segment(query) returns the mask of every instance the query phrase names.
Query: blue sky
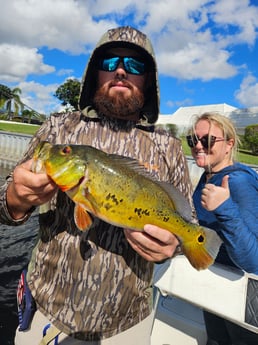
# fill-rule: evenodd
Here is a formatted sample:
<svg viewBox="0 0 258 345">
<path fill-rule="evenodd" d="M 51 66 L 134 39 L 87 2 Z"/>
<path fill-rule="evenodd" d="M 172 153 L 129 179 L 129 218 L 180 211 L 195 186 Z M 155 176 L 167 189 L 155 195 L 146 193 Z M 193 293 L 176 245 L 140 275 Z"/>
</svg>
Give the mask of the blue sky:
<svg viewBox="0 0 258 345">
<path fill-rule="evenodd" d="M 143 31 L 152 40 L 158 63 L 161 94 L 160 114 L 172 114 L 180 107 L 224 103 L 240 108 L 245 108 L 258 106 L 258 5 L 257 1 L 240 0 L 219 0 L 215 1 L 195 0 L 188 1 L 180 0 L 144 0 L 140 1 L 94 0 L 0 0 L 1 11 L 0 30 L 0 83 L 12 88 L 20 87 L 22 91 L 21 97 L 23 102 L 37 111 L 47 114 L 61 109 L 60 101 L 53 96 L 57 88 L 71 76 L 80 80 L 89 57 L 90 53 L 101 36 L 107 29 L 122 25 L 131 25 Z"/>
</svg>

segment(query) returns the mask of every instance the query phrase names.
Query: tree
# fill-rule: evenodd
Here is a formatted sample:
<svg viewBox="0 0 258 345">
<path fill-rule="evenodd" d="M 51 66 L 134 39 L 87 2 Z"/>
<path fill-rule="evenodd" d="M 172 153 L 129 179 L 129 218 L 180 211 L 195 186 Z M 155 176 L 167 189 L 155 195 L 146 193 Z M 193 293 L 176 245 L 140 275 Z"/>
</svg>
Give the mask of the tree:
<svg viewBox="0 0 258 345">
<path fill-rule="evenodd" d="M 245 130 L 244 139 L 248 146 L 251 150 L 253 154 L 257 155 L 258 153 L 258 125 L 256 124 L 252 125 L 250 125 L 245 128 Z"/>
<path fill-rule="evenodd" d="M 3 107 L 4 109 L 5 103 L 9 98 L 11 94 L 11 89 L 8 87 L 4 85 L 0 84 L 0 106 L 1 110 Z"/>
<path fill-rule="evenodd" d="M 56 97 L 63 103 L 60 103 L 64 106 L 68 105 L 72 106 L 75 110 L 78 110 L 78 105 L 80 90 L 80 81 L 74 78 L 69 78 L 65 83 L 60 86 L 59 86 L 54 95 Z"/>
<path fill-rule="evenodd" d="M 29 110 L 30 109 L 24 109 L 21 114 L 21 118 L 22 122 L 26 123 L 37 124 L 42 124 L 46 119 L 46 115 L 42 114 L 40 114 L 34 110 L 33 109 Z"/>
<path fill-rule="evenodd" d="M 24 108 L 24 105 L 21 100 L 20 98 L 20 94 L 22 93 L 21 89 L 17 87 L 13 89 L 10 89 L 9 87 L 0 84 L 0 107 L 5 109 L 4 110 L 6 111 L 7 119 L 11 120 L 13 116 L 13 113 L 16 117 L 21 109 L 21 112 Z"/>
<path fill-rule="evenodd" d="M 8 120 L 11 120 L 12 118 L 13 113 L 17 116 L 20 109 L 22 111 L 24 107 L 24 106 L 20 98 L 20 95 L 22 92 L 20 88 L 17 87 L 13 89 L 12 88 L 10 98 L 7 100 L 6 105 L 8 116 Z M 14 112 L 13 110 L 14 107 Z"/>
</svg>

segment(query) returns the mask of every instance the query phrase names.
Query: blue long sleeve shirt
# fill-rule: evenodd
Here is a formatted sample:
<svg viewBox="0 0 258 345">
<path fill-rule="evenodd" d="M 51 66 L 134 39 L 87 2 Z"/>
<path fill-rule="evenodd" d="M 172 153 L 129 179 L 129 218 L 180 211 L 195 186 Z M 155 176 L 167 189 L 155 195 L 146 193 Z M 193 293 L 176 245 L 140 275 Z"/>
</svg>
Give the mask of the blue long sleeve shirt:
<svg viewBox="0 0 258 345">
<path fill-rule="evenodd" d="M 229 175 L 230 198 L 228 199 L 213 211 L 208 211 L 201 206 L 201 194 L 206 182 L 206 173 L 202 175 L 193 195 L 194 204 L 200 224 L 207 227 L 215 230 L 224 242 L 215 261 L 228 265 L 236 266 L 247 272 L 251 273 L 258 274 L 258 174 L 252 169 L 240 163 L 235 163 L 234 165 L 226 167 L 212 176 L 208 183 L 221 186 L 223 176 Z"/>
</svg>

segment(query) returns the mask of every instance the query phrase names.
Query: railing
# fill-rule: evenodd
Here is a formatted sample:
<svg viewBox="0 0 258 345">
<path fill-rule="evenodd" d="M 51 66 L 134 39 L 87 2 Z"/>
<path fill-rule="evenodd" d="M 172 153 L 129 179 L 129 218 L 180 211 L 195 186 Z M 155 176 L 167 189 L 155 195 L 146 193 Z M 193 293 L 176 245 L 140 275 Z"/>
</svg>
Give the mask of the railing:
<svg viewBox="0 0 258 345">
<path fill-rule="evenodd" d="M 11 169 L 13 168 L 15 164 L 22 156 L 25 151 L 30 140 L 32 136 L 30 135 L 26 135 L 7 132 L 0 131 L 0 166 L 4 168 Z"/>
<path fill-rule="evenodd" d="M 29 142 L 32 136 L 0 131 L 0 167 L 10 169 L 12 169 L 17 161 L 21 158 L 26 149 Z M 189 170 L 193 185 L 195 186 L 198 181 L 203 169 L 199 168 L 195 163 L 192 157 L 188 156 L 187 155 L 187 159 Z M 250 167 L 258 172 L 258 166 L 253 165 Z"/>
</svg>

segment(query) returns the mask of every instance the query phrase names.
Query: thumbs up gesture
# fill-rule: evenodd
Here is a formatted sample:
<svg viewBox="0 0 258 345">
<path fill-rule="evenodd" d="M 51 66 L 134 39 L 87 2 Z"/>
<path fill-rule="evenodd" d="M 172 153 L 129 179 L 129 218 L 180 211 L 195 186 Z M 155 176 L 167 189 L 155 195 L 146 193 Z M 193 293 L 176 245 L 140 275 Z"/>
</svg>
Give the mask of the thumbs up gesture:
<svg viewBox="0 0 258 345">
<path fill-rule="evenodd" d="M 228 182 L 229 176 L 227 175 L 223 177 L 222 181 L 221 186 L 216 186 L 212 184 L 206 184 L 202 191 L 201 201 L 201 205 L 207 210 L 209 211 L 213 211 L 214 210 L 230 197 L 230 193 L 229 184 Z"/>
</svg>

